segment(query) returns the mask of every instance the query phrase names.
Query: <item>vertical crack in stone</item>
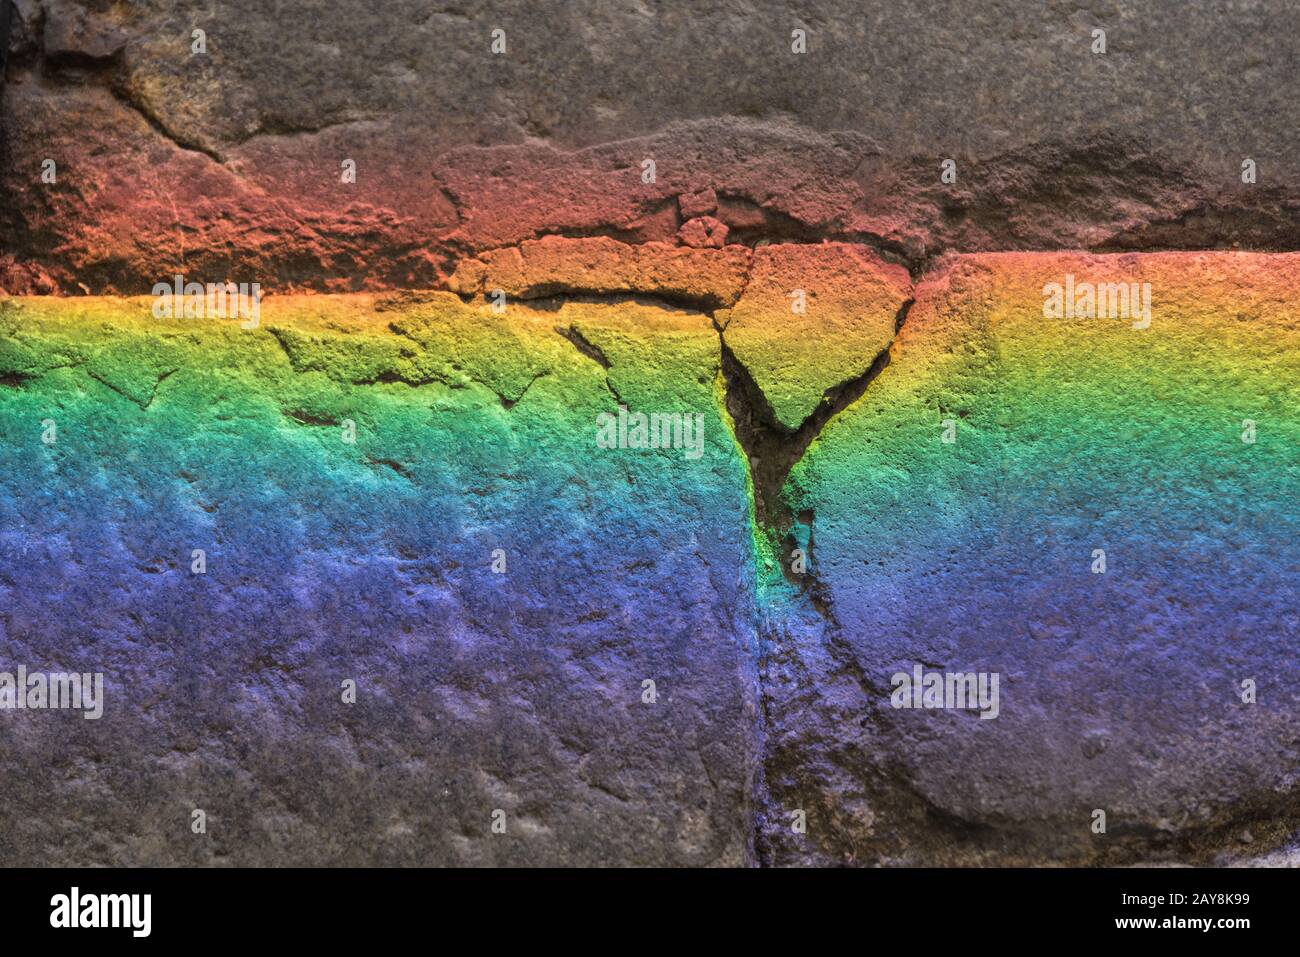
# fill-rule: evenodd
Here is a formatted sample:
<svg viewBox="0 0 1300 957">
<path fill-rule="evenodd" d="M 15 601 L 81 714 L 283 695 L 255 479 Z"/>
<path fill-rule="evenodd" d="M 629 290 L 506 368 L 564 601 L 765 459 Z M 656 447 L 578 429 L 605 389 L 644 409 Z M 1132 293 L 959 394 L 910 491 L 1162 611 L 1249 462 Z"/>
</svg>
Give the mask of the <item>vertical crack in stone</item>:
<svg viewBox="0 0 1300 957">
<path fill-rule="evenodd" d="M 782 493 L 790 472 L 827 425 L 862 396 L 889 363 L 892 346 L 915 300 L 913 295 L 901 304 L 895 319 L 895 339 L 881 351 L 863 373 L 826 391 L 824 399 L 794 432 L 780 427 L 770 403 L 746 367 L 726 344 L 725 331 L 714 321 L 719 335 L 726 419 L 731 423 L 736 442 L 744 455 L 753 496 L 752 535 L 758 549 L 765 543 L 775 555 L 784 578 L 801 593 L 827 625 L 828 652 L 869 699 L 877 691 L 838 635 L 839 627 L 824 589 L 812 573 L 813 517 L 812 512 L 793 513 Z M 761 594 L 756 594 L 759 659 L 756 665 L 755 753 L 748 809 L 751 861 L 761 867 L 770 864 L 761 833 L 771 801 L 767 783 L 767 730 L 772 725 L 771 702 L 767 689 L 770 644 L 778 638 L 764 614 Z M 783 558 L 797 545 L 792 531 L 797 521 L 807 526 L 809 571 L 802 576 L 795 576 Z M 756 580 L 762 578 L 765 570 L 755 567 Z M 763 554 L 754 554 L 755 565 L 763 562 Z"/>
<path fill-rule="evenodd" d="M 11 19 L 13 4 L 7 0 L 0 1 L 0 95 L 3 91 L 9 43 Z"/>
</svg>

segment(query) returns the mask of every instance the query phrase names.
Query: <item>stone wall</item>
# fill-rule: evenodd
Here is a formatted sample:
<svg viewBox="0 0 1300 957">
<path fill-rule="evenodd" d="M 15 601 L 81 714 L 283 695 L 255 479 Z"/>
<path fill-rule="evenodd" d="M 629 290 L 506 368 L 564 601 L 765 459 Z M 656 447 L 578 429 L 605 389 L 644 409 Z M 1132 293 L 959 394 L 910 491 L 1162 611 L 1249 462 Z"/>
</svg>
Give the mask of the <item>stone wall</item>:
<svg viewBox="0 0 1300 957">
<path fill-rule="evenodd" d="M 331 2 L 312 3 L 14 0 L 0 108 L 0 627 L 0 852 L 11 864 L 798 865 L 1242 863 L 1292 861 L 1300 817 L 1300 305 L 1299 25 L 1286 4 L 979 3 Z M 103 716 L 41 706 L 3 678 L 25 672 L 103 674 Z M 190 284 L 232 284 L 230 303 Z"/>
</svg>

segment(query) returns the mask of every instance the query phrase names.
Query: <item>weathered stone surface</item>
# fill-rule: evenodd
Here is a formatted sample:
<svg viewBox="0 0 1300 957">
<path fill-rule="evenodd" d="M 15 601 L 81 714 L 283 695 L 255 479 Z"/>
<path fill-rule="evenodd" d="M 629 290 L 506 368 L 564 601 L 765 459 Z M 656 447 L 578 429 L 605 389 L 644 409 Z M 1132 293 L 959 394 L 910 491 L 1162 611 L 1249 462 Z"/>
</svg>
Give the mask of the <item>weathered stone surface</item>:
<svg viewBox="0 0 1300 957">
<path fill-rule="evenodd" d="M 255 0 L 150 0 L 124 7 L 106 2 L 87 2 L 97 18 L 129 32 L 123 78 L 135 101 L 177 137 L 217 151 L 255 136 L 307 132 L 378 116 L 435 128 L 462 142 L 549 140 L 569 147 L 605 142 L 658 129 L 676 121 L 727 115 L 766 118 L 795 115 L 813 131 L 856 130 L 873 136 L 888 153 L 932 153 L 945 142 L 982 156 L 1074 132 L 1111 127 L 1169 144 L 1175 154 L 1239 165 L 1238 146 L 1250 142 L 1280 174 L 1300 171 L 1290 136 L 1300 124 L 1294 93 L 1295 18 L 1286 5 L 1265 3 L 1224 12 L 1165 0 L 1136 7 L 1112 1 L 1083 11 L 1065 0 L 1052 0 L 1031 11 L 1009 0 L 993 0 L 977 9 L 944 0 L 903 8 L 887 3 L 823 2 L 813 15 L 790 4 L 739 3 L 720 10 L 597 0 L 544 8 L 515 3 L 473 6 L 394 0 L 381 6 L 353 0 L 321 4 L 308 19 Z M 190 34 L 195 27 L 208 31 L 208 53 L 191 59 Z M 808 54 L 791 53 L 791 30 L 806 30 Z M 1107 54 L 1090 52 L 1096 27 L 1107 30 Z M 492 30 L 505 30 L 506 52 L 491 54 Z M 726 56 L 699 55 L 722 46 Z"/>
<path fill-rule="evenodd" d="M 815 19 L 793 7 L 744 4 L 714 13 L 603 0 L 544 11 L 517 4 L 464 10 L 408 0 L 377 6 L 356 0 L 325 3 L 307 20 L 261 1 L 112 3 L 23 0 L 16 20 L 3 111 L 9 159 L 0 169 L 0 287 L 10 292 L 146 292 L 166 265 L 220 281 L 233 267 L 255 276 L 268 288 L 337 291 L 440 285 L 463 255 L 556 233 L 670 242 L 695 215 L 713 215 L 742 245 L 768 239 L 868 241 L 917 263 L 949 249 L 1295 248 L 1300 241 L 1297 56 L 1294 16 L 1273 2 L 1223 15 L 1169 0 L 1133 8 L 1113 3 L 1084 14 L 1062 0 L 1029 14 L 1018 3 L 994 2 L 970 12 L 931 2 L 900 12 L 894 5 L 822 4 Z M 39 182 L 40 159 L 57 159 L 65 174 L 55 186 Z M 1092 29 L 1108 30 L 1108 53 L 1091 53 Z M 808 53 L 791 53 L 792 29 L 808 31 Z M 1258 166 L 1258 182 L 1242 184 L 1241 163 L 1250 157 Z M 940 162 L 957 161 L 956 183 L 940 182 Z M 506 30 L 506 53 L 491 53 L 491 30 Z M 206 52 L 192 53 L 193 29 L 206 30 Z M 341 182 L 341 164 L 355 161 L 356 182 Z M 727 57 L 698 56 L 722 42 Z"/>
<path fill-rule="evenodd" d="M 0 759 L 10 771 L 0 804 L 0 854 L 7 863 L 646 864 L 1294 863 L 1300 821 L 1296 487 L 1300 201 L 1300 31 L 1286 4 L 991 2 L 689 4 L 610 0 L 547 4 L 335 0 L 303 8 L 257 0 L 15 0 L 0 102 L 0 664 L 105 670 L 110 686 L 105 718 L 0 710 Z M 1000 716 L 891 708 L 890 679 L 910 665 L 1000 672 Z M 145 294 L 175 278 L 261 283 L 261 323 L 152 319 Z M 1044 284 L 1150 281 L 1152 325 L 1043 318 Z M 601 447 L 598 415 L 702 415 L 703 449 Z M 194 807 L 210 814 L 206 842 L 188 831 Z M 790 831 L 790 810 L 807 811 L 808 835 Z M 207 550 L 207 573 L 190 573 L 192 549 Z M 357 705 L 339 701 L 346 678 L 359 682 Z M 1089 831 L 1095 809 L 1108 811 L 1108 834 Z"/>
<path fill-rule="evenodd" d="M 640 293 L 716 307 L 735 303 L 749 276 L 750 251 L 737 245 L 723 250 L 699 249 L 656 242 L 630 245 L 605 237 L 578 239 L 547 237 L 518 246 L 491 251 L 476 259 L 461 261 L 447 283 L 451 290 L 462 295 L 493 294 L 497 289 L 510 296 L 528 299 L 564 293 L 623 294 Z"/>
<path fill-rule="evenodd" d="M 686 245 L 694 247 L 719 248 L 725 245 L 729 229 L 727 225 L 710 216 L 699 216 L 685 222 L 678 232 L 678 238 Z"/>
<path fill-rule="evenodd" d="M 406 304 L 360 297 L 268 300 L 258 330 L 227 322 L 151 319 L 148 300 L 15 300 L 0 305 L 0 632 L 5 668 L 102 670 L 108 689 L 103 718 L 88 722 L 77 712 L 0 712 L 0 749 L 7 772 L 0 821 L 4 858 L 12 864 L 602 864 L 743 864 L 750 835 L 745 805 L 753 731 L 753 637 L 747 609 L 747 512 L 743 466 L 714 400 L 718 340 L 706 316 L 631 305 L 534 312 L 516 305 L 501 319 L 442 295 Z M 701 458 L 677 450 L 598 449 L 596 415 L 618 409 L 611 387 L 632 410 L 694 412 L 705 417 Z M 597 345 L 609 368 L 583 354 L 557 327 Z M 189 832 L 192 808 L 208 813 L 206 840 Z M 191 574 L 191 549 L 206 550 L 206 574 Z M 493 809 L 506 811 L 507 834 L 491 834 Z M 357 681 L 356 705 L 341 703 L 343 680 Z M 42 444 L 44 419 L 57 422 L 57 442 Z M 656 682 L 657 703 L 643 704 L 643 680 Z M 504 575 L 491 571 L 498 547 L 507 561 Z M 347 419 L 356 424 L 356 444 L 342 441 Z"/>
<path fill-rule="evenodd" d="M 42 45 L 44 55 L 51 60 L 69 62 L 100 61 L 109 59 L 121 51 L 126 44 L 126 37 L 106 18 L 95 17 L 86 7 L 71 0 L 45 0 Z"/>
<path fill-rule="evenodd" d="M 11 859 L 90 863 L 228 862 L 251 863 L 947 863 L 1180 861 L 1271 849 L 1297 827 L 1296 581 L 1292 456 L 1300 434 L 1293 256 L 1017 254 L 954 258 L 923 279 L 885 367 L 824 411 L 826 427 L 793 456 L 782 515 L 765 508 L 771 475 L 758 459 L 781 451 L 733 424 L 733 380 L 715 323 L 701 313 L 611 301 L 495 311 L 445 294 L 269 298 L 256 330 L 211 320 L 154 320 L 149 300 L 26 298 L 4 303 L 0 341 L 0 585 L 6 653 L 31 668 L 102 670 L 109 678 L 105 718 L 7 712 L 6 763 L 33 786 L 14 790 L 3 811 Z M 890 675 L 912 667 L 1000 673 L 999 717 L 890 708 Z M 1151 322 L 1044 319 L 1042 286 L 1069 276 L 1096 283 L 1151 282 Z M 600 446 L 598 416 L 620 409 L 702 416 L 702 451 Z M 809 289 L 851 249 L 760 247 Z M 221 829 L 209 843 L 190 842 L 185 816 L 202 806 Z M 833 383 L 836 353 L 806 355 L 806 376 Z M 508 842 L 490 836 L 490 813 L 500 807 L 517 826 Z M 784 574 L 792 544 L 806 552 L 809 571 Z M 1111 816 L 1106 839 L 1087 830 L 1096 807 Z M 807 836 L 789 832 L 789 809 L 809 813 Z M 340 681 L 358 681 L 358 705 L 339 702 Z M 1258 682 L 1258 704 L 1240 702 L 1241 679 Z M 192 549 L 207 551 L 207 573 L 191 574 Z M 1090 574 L 1097 547 L 1107 550 L 1107 573 Z M 503 548 L 508 573 L 492 574 L 493 549 Z M 1240 441 L 1245 418 L 1257 423 L 1257 442 Z M 645 679 L 656 681 L 658 702 L 642 703 Z"/>
<path fill-rule="evenodd" d="M 828 425 L 793 471 L 785 492 L 791 512 L 803 516 L 811 563 L 803 594 L 774 626 L 763 674 L 768 809 L 759 852 L 767 861 L 888 861 L 900 863 L 1079 862 L 1210 859 L 1219 848 L 1239 854 L 1242 825 L 1261 820 L 1275 840 L 1296 828 L 1300 713 L 1300 538 L 1295 527 L 1295 453 L 1300 432 L 1300 319 L 1287 291 L 1300 275 L 1300 256 L 1185 254 L 1107 257 L 1007 254 L 957 258 L 924 280 L 887 365 L 860 400 Z M 973 711 L 895 709 L 892 676 L 920 665 L 928 671 L 1000 673 L 1000 713 L 983 721 Z M 1072 282 L 1150 284 L 1150 326 L 1134 318 L 1044 318 L 1044 285 Z M 791 836 L 782 809 L 808 808 L 808 840 Z M 1107 834 L 1090 831 L 1094 808 L 1107 813 Z M 1242 703 L 1246 678 L 1258 687 L 1257 703 Z"/>
</svg>

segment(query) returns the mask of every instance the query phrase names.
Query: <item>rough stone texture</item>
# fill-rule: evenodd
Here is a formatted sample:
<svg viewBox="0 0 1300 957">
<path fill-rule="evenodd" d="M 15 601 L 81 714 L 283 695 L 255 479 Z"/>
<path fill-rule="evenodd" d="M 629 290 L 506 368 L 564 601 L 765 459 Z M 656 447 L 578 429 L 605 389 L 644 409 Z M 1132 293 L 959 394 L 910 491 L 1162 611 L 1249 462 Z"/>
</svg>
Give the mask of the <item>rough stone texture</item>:
<svg viewBox="0 0 1300 957">
<path fill-rule="evenodd" d="M 750 252 L 740 245 L 717 251 L 675 246 L 654 242 L 631 246 L 606 237 L 579 239 L 548 237 L 463 260 L 449 279 L 449 288 L 460 295 L 493 294 L 499 290 L 513 297 L 529 299 L 564 293 L 641 293 L 675 301 L 686 301 L 713 307 L 735 303 L 749 276 Z"/>
<path fill-rule="evenodd" d="M 217 151 L 261 135 L 305 133 L 377 116 L 414 121 L 464 142 L 531 137 L 573 146 L 610 141 L 679 121 L 727 114 L 761 118 L 796 116 L 814 130 L 854 129 L 872 135 L 888 152 L 927 152 L 946 141 L 984 152 L 1040 142 L 1055 134 L 1102 126 L 1146 132 L 1178 153 L 1238 166 L 1236 142 L 1248 138 L 1266 160 L 1287 163 L 1279 172 L 1296 173 L 1300 160 L 1288 155 L 1300 116 L 1294 97 L 1295 12 L 1283 4 L 1236 4 L 1226 10 L 1192 7 L 1170 0 L 1135 7 L 1111 0 L 1084 10 L 1065 0 L 1052 0 L 1029 12 L 1016 2 L 990 2 L 975 9 L 954 0 L 904 7 L 885 2 L 821 2 L 802 7 L 748 1 L 713 9 L 666 3 L 581 1 L 541 6 L 504 2 L 467 4 L 398 0 L 380 6 L 355 0 L 316 4 L 308 17 L 291 3 L 148 0 L 123 8 L 102 0 L 88 4 L 110 20 L 122 18 L 131 40 L 123 54 L 123 84 L 139 105 L 177 138 Z M 206 28 L 211 42 L 205 59 L 190 61 L 187 48 L 193 27 Z M 807 30 L 809 52 L 800 60 L 790 53 L 791 28 Z M 1094 27 L 1108 29 L 1108 54 L 1097 58 L 1088 51 Z M 507 54 L 489 55 L 493 28 L 507 33 Z M 1260 116 L 1274 121 L 1257 130 Z"/>
<path fill-rule="evenodd" d="M 445 294 L 414 304 L 351 298 L 267 302 L 261 327 L 150 318 L 148 300 L 16 300 L 0 304 L 0 635 L 6 668 L 103 670 L 108 687 L 104 718 L 87 722 L 76 712 L 0 712 L 0 757 L 8 771 L 0 816 L 0 852 L 9 864 L 743 864 L 751 834 L 745 807 L 753 745 L 754 650 L 748 603 L 744 467 L 714 402 L 718 339 L 705 316 L 632 305 L 533 312 L 517 305 L 500 321 Z M 688 462 L 681 451 L 595 450 L 595 416 L 618 407 L 611 388 L 630 406 L 706 415 L 704 457 Z M 606 357 L 607 370 L 556 330 L 576 329 Z M 192 808 L 208 812 L 207 839 L 189 833 Z M 191 549 L 207 550 L 207 574 L 191 574 Z M 357 704 L 342 704 L 340 682 L 357 680 Z M 507 835 L 491 834 L 491 812 L 506 811 Z M 57 443 L 42 445 L 42 421 L 58 422 Z M 642 704 L 643 679 L 656 681 L 658 702 Z M 492 573 L 493 549 L 505 549 L 506 574 Z M 356 444 L 342 442 L 345 419 L 357 423 Z"/>
<path fill-rule="evenodd" d="M 330 290 L 439 285 L 462 255 L 556 233 L 672 242 L 685 221 L 707 213 L 728 227 L 728 242 L 781 238 L 865 240 L 915 262 L 949 249 L 1231 247 L 1290 249 L 1300 241 L 1297 58 L 1298 17 L 1281 2 L 1195 10 L 1175 0 L 1133 6 L 1110 1 L 1085 11 L 1065 0 L 1029 12 L 1010 0 L 979 5 L 821 2 L 810 8 L 744 2 L 713 10 L 619 0 L 551 5 L 328 2 L 304 16 L 292 5 L 263 2 L 20 0 L 3 113 L 9 153 L 0 171 L 0 288 L 18 292 L 145 292 L 169 269 L 219 281 L 233 270 L 257 276 L 266 288 Z M 40 159 L 58 159 L 65 174 L 55 186 L 39 182 Z M 957 184 L 941 184 L 938 165 L 947 157 L 958 161 Z M 1243 185 L 1239 167 L 1247 156 L 1259 165 L 1258 183 Z M 790 53 L 790 30 L 808 31 L 808 53 Z M 1108 53 L 1090 53 L 1091 30 L 1108 30 Z M 190 53 L 194 28 L 207 31 L 207 53 Z M 489 52 L 495 28 L 506 30 L 506 54 Z M 344 159 L 357 162 L 356 183 L 340 182 Z M 656 161 L 656 181 L 643 182 L 645 159 Z"/>
<path fill-rule="evenodd" d="M 0 855 L 8 863 L 924 864 L 1249 862 L 1293 866 L 1300 824 L 1296 487 L 1300 206 L 1300 17 L 1284 2 L 888 2 L 486 1 L 14 0 L 0 111 L 0 664 L 103 668 L 111 691 L 105 719 L 0 711 L 0 757 L 11 770 L 0 807 Z M 1000 719 L 889 708 L 889 676 L 909 664 L 1002 671 Z M 174 278 L 259 283 L 269 294 L 258 329 L 207 320 L 152 320 L 144 294 Z M 1153 326 L 1044 320 L 1042 286 L 1066 278 L 1152 283 Z M 596 446 L 596 415 L 620 409 L 704 415 L 705 455 Z M 209 839 L 189 834 L 191 808 L 209 811 Z M 1235 698 L 1241 676 L 1260 682 L 1256 706 Z M 1093 807 L 1111 815 L 1105 839 L 1087 831 Z M 193 547 L 209 549 L 208 574 L 188 574 Z M 338 701 L 343 677 L 359 680 L 358 705 Z M 1109 552 L 1105 576 L 1087 572 L 1094 546 Z M 489 833 L 493 808 L 507 811 L 507 837 Z M 793 288 L 810 292 L 806 315 L 788 310 Z M 792 808 L 808 812 L 808 835 L 790 832 Z M 1254 446 L 1238 441 L 1244 418 L 1260 425 Z"/>
<path fill-rule="evenodd" d="M 692 247 L 719 248 L 725 245 L 730 230 L 726 224 L 710 216 L 700 216 L 686 221 L 678 231 L 678 238 L 685 244 Z"/>
<path fill-rule="evenodd" d="M 109 17 L 99 17 L 84 5 L 65 0 L 49 0 L 43 5 L 45 13 L 41 40 L 44 56 L 56 62 L 105 61 L 117 55 L 125 46 L 126 38 Z"/>
<path fill-rule="evenodd" d="M 784 547 L 745 491 L 760 473 L 725 408 L 721 334 L 704 314 L 613 301 L 494 311 L 444 294 L 269 299 L 257 330 L 209 320 L 153 320 L 148 299 L 23 299 L 4 302 L 0 386 L 3 630 L 8 655 L 32 668 L 103 670 L 110 678 L 106 718 L 4 712 L 6 765 L 23 770 L 3 814 L 11 860 L 105 863 L 946 863 L 1186 861 L 1269 848 L 1297 828 L 1297 550 L 1293 453 L 1300 436 L 1300 322 L 1289 299 L 1297 256 L 1013 254 L 952 259 L 924 279 L 888 363 L 799 456 L 783 495 L 810 571 L 763 581 Z M 890 709 L 889 675 L 911 667 L 1001 673 L 1000 718 Z M 1041 285 L 1063 275 L 1153 284 L 1153 322 L 1043 319 Z M 620 407 L 704 415 L 705 455 L 696 463 L 679 450 L 598 449 L 595 417 Z M 190 808 L 209 810 L 221 836 L 196 845 L 184 825 Z M 514 841 L 493 841 L 485 816 L 500 807 L 516 825 Z M 1106 839 L 1087 831 L 1093 807 L 1111 815 Z M 817 379 L 838 357 L 807 355 L 807 375 Z M 340 680 L 359 680 L 359 705 L 339 702 Z M 788 831 L 789 809 L 809 812 L 807 836 Z M 1241 677 L 1259 682 L 1259 704 L 1239 702 Z M 206 575 L 188 572 L 193 547 L 209 552 Z M 1099 545 L 1112 563 L 1103 577 L 1087 570 Z M 1240 442 L 1242 417 L 1258 421 L 1258 443 Z M 508 574 L 490 572 L 495 547 L 506 549 Z M 648 676 L 663 697 L 652 706 L 639 698 Z M 945 417 L 959 424 L 954 445 L 938 439 Z M 55 445 L 40 442 L 47 419 L 60 426 Z"/>
<path fill-rule="evenodd" d="M 761 855 L 772 862 L 882 860 L 899 863 L 1082 862 L 1206 858 L 1255 822 L 1277 839 L 1296 829 L 1300 729 L 1300 560 L 1295 453 L 1300 437 L 1300 319 L 1288 293 L 1300 273 L 1300 255 L 1167 254 L 1132 257 L 1007 254 L 957 258 L 926 279 L 886 366 L 859 401 L 830 423 L 795 467 L 785 491 L 790 510 L 806 518 L 811 567 L 801 596 L 776 626 L 764 672 L 766 783 L 772 798 Z M 1000 715 L 989 721 L 964 711 L 891 708 L 892 675 L 918 664 L 932 671 L 1001 673 Z M 1044 319 L 1042 287 L 1069 275 L 1096 283 L 1149 282 L 1153 291 L 1150 328 L 1113 318 Z M 793 837 L 781 809 L 809 809 L 808 840 Z M 1248 677 L 1259 685 L 1258 704 L 1242 704 L 1240 682 Z M 1089 831 L 1096 807 L 1109 815 L 1105 837 Z M 1243 418 L 1261 430 L 1253 444 L 1242 442 Z M 944 420 L 954 422 L 955 442 L 941 441 Z M 1106 552 L 1106 572 L 1092 570 L 1098 547 Z"/>
</svg>

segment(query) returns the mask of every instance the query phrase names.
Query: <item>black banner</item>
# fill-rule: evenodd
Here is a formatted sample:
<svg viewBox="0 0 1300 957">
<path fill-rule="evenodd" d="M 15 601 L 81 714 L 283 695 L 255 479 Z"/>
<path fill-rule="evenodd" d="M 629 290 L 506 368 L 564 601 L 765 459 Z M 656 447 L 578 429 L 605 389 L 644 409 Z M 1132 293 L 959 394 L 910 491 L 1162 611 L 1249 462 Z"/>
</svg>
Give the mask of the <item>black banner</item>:
<svg viewBox="0 0 1300 957">
<path fill-rule="evenodd" d="M 5 872 L 3 894 L 7 940 L 77 936 L 77 944 L 114 940 L 122 944 L 284 942 L 330 945 L 409 939 L 425 931 L 476 933 L 485 942 L 522 934 L 535 946 L 550 939 L 681 941 L 690 928 L 711 928 L 732 942 L 787 929 L 809 936 L 850 932 L 862 939 L 923 940 L 936 933 L 949 942 L 1132 939 L 1136 942 L 1205 940 L 1232 947 L 1257 935 L 1293 932 L 1297 882 L 1294 870 L 1159 869 L 1105 870 L 538 871 L 534 870 L 46 870 Z"/>
</svg>

